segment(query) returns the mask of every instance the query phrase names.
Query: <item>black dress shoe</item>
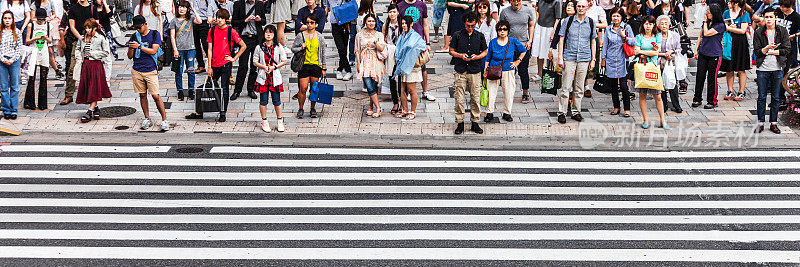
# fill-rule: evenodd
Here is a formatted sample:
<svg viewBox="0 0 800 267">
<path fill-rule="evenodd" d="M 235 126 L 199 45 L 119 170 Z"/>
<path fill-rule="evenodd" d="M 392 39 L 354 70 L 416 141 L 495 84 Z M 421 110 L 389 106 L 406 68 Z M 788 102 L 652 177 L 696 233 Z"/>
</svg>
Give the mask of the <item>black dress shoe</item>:
<svg viewBox="0 0 800 267">
<path fill-rule="evenodd" d="M 13 114 L 9 116 L 9 119 L 12 120 L 16 120 L 17 118 L 17 114 Z M 775 126 L 775 130 L 773 130 L 774 133 L 776 129 L 778 131 L 775 133 L 780 133 L 780 130 L 777 129 L 777 126 Z M 771 128 L 772 130 L 772 127 Z"/>
<path fill-rule="evenodd" d="M 558 115 L 557 121 L 562 124 L 566 123 L 566 118 L 564 114 L 559 114 L 561 115 Z"/>
<path fill-rule="evenodd" d="M 462 122 L 460 123 L 458 123 L 456 128 L 454 132 L 454 134 L 459 135 L 463 133 L 464 129 L 464 123 Z"/>
<path fill-rule="evenodd" d="M 577 121 L 580 122 L 584 119 L 583 118 L 581 114 L 579 113 L 577 114 L 575 114 L 571 116 L 572 119 Z"/>
<path fill-rule="evenodd" d="M 493 119 L 493 113 L 487 113 L 485 116 L 484 120 L 486 123 L 490 123 Z"/>
<path fill-rule="evenodd" d="M 693 102 L 691 105 L 691 107 L 695 108 L 700 106 L 701 104 L 701 102 Z"/>
<path fill-rule="evenodd" d="M 35 107 L 32 105 L 23 105 L 23 108 L 31 110 L 35 110 Z"/>
<path fill-rule="evenodd" d="M 203 115 L 201 114 L 196 113 L 192 113 L 190 114 L 185 116 L 185 119 L 203 119 Z"/>
<path fill-rule="evenodd" d="M 225 122 L 226 120 L 226 115 L 224 115 L 220 114 L 217 121 L 220 122 Z"/>
<path fill-rule="evenodd" d="M 705 106 L 704 104 L 704 109 L 712 109 L 716 107 L 716 105 L 712 104 L 706 104 Z"/>
<path fill-rule="evenodd" d="M 471 131 L 475 132 L 477 134 L 482 134 L 484 133 L 483 129 L 480 128 L 477 122 L 472 122 Z"/>
<path fill-rule="evenodd" d="M 504 113 L 503 112 L 502 119 L 508 122 L 512 122 L 513 120 L 512 116 L 510 114 Z"/>
<path fill-rule="evenodd" d="M 683 111 L 683 109 L 681 108 L 677 108 L 673 110 L 677 113 L 682 113 Z"/>
<path fill-rule="evenodd" d="M 249 97 L 253 99 L 257 99 L 258 97 L 258 95 L 254 92 L 252 91 L 248 93 Z"/>
<path fill-rule="evenodd" d="M 230 96 L 230 100 L 232 101 L 237 99 L 240 95 L 240 93 L 234 93 Z"/>
</svg>

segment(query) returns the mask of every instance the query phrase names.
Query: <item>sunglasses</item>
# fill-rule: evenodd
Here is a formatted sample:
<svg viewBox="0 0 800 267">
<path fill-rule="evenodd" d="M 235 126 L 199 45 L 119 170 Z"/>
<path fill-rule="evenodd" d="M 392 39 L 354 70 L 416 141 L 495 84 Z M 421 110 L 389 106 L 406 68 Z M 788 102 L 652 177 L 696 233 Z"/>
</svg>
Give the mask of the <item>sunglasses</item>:
<svg viewBox="0 0 800 267">
<path fill-rule="evenodd" d="M 508 28 L 504 27 L 496 29 L 499 31 L 508 31 Z"/>
<path fill-rule="evenodd" d="M 316 24 L 316 22 L 314 21 L 306 21 L 306 24 Z"/>
</svg>

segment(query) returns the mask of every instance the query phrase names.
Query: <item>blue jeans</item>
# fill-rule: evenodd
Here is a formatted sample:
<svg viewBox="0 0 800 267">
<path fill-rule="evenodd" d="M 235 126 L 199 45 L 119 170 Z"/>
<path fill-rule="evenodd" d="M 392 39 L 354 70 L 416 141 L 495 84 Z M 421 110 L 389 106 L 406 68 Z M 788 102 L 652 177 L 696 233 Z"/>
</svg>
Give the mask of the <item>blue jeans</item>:
<svg viewBox="0 0 800 267">
<path fill-rule="evenodd" d="M 266 91 L 268 92 L 260 93 L 260 99 L 259 103 L 261 106 L 265 106 L 269 103 L 269 99 L 271 96 L 272 100 L 273 106 L 280 106 L 281 104 L 280 96 L 280 92 L 274 92 Z"/>
<path fill-rule="evenodd" d="M 369 96 L 376 95 L 378 92 L 378 84 L 376 80 L 374 78 L 370 77 L 364 77 L 363 80 L 364 87 L 366 88 Z"/>
<path fill-rule="evenodd" d="M 106 37 L 108 40 L 111 53 L 113 54 L 115 58 L 118 58 L 117 49 L 117 47 L 112 38 L 114 37 L 110 30 L 109 29 L 106 33 Z"/>
<path fill-rule="evenodd" d="M 6 65 L 5 63 L 0 63 L 0 98 L 2 101 L 2 109 L 4 114 L 14 115 L 18 113 L 20 74 L 20 61 L 18 60 L 10 65 Z"/>
<path fill-rule="evenodd" d="M 350 28 L 349 47 L 349 61 L 354 63 L 355 59 L 355 51 L 354 53 L 355 45 L 355 37 L 357 33 L 357 29 L 356 25 L 352 23 L 348 23 L 348 24 Z"/>
<path fill-rule="evenodd" d="M 176 89 L 179 91 L 183 91 L 182 82 L 182 75 L 184 71 L 184 65 L 188 72 L 188 90 L 195 90 L 195 82 L 194 63 L 196 50 L 192 49 L 193 50 L 179 50 L 179 67 L 180 71 L 175 74 Z"/>
<path fill-rule="evenodd" d="M 757 84 L 758 88 L 757 109 L 757 117 L 759 122 L 765 122 L 766 110 L 766 98 L 768 93 L 772 95 L 770 105 L 770 122 L 777 122 L 778 112 L 780 101 L 779 91 L 781 86 L 781 82 L 783 77 L 783 73 L 782 69 L 777 71 L 757 71 Z"/>
</svg>

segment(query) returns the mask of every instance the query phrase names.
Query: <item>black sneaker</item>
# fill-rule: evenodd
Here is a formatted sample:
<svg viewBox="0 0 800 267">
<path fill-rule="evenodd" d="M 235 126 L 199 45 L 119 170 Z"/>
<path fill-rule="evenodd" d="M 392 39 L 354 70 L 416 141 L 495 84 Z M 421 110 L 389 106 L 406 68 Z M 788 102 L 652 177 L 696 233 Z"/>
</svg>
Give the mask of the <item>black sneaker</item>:
<svg viewBox="0 0 800 267">
<path fill-rule="evenodd" d="M 582 115 L 579 113 L 572 115 L 571 118 L 576 121 L 581 122 L 583 119 Z"/>
<path fill-rule="evenodd" d="M 454 132 L 454 134 L 459 135 L 463 133 L 464 129 L 464 123 L 462 122 L 460 123 L 458 123 L 456 128 Z"/>
<path fill-rule="evenodd" d="M 483 129 L 480 128 L 478 123 L 476 122 L 472 122 L 471 131 L 475 132 L 477 134 L 482 134 L 484 133 Z"/>
<path fill-rule="evenodd" d="M 510 114 L 504 113 L 503 112 L 502 119 L 508 122 L 512 122 L 513 120 L 512 116 Z"/>
<path fill-rule="evenodd" d="M 716 105 L 712 104 L 707 104 L 702 108 L 707 109 L 712 109 L 716 107 Z"/>
<path fill-rule="evenodd" d="M 100 111 L 98 107 L 95 107 L 93 111 L 93 119 L 95 120 L 99 120 L 100 118 Z"/>
<path fill-rule="evenodd" d="M 299 109 L 296 114 L 296 118 L 301 119 L 303 118 L 304 114 L 304 113 L 303 109 Z"/>
<path fill-rule="evenodd" d="M 310 111 L 310 118 L 317 118 L 318 116 L 317 111 L 313 108 L 311 108 Z"/>
<path fill-rule="evenodd" d="M 201 114 L 196 113 L 192 113 L 190 114 L 185 116 L 185 119 L 203 119 L 203 115 Z"/>
<path fill-rule="evenodd" d="M 698 101 L 697 102 L 693 102 L 691 105 L 691 107 L 695 108 L 700 106 L 701 104 L 702 106 L 702 103 Z"/>
<path fill-rule="evenodd" d="M 179 90 L 177 94 L 178 100 L 179 101 L 184 101 L 184 94 L 182 90 L 180 92 Z"/>
<path fill-rule="evenodd" d="M 91 121 L 93 117 L 93 111 L 91 110 L 89 110 L 81 117 L 80 122 L 83 123 L 87 123 Z"/>
<path fill-rule="evenodd" d="M 561 115 L 558 115 L 557 121 L 562 124 L 565 124 L 566 122 L 566 118 L 564 114 L 559 114 Z"/>
<path fill-rule="evenodd" d="M 484 120 L 486 123 L 490 123 L 493 119 L 494 118 L 493 113 L 487 113 L 485 116 Z"/>
<path fill-rule="evenodd" d="M 225 122 L 226 120 L 226 115 L 220 114 L 217 121 L 220 122 Z"/>
</svg>

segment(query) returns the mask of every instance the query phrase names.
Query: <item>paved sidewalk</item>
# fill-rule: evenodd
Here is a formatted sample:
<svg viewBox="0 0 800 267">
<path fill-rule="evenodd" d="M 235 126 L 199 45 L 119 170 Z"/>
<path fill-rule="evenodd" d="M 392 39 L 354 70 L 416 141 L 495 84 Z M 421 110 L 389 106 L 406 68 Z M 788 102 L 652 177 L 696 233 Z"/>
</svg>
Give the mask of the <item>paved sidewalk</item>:
<svg viewBox="0 0 800 267">
<path fill-rule="evenodd" d="M 422 135 L 445 136 L 454 135 L 454 101 L 452 97 L 453 67 L 449 65 L 450 55 L 437 53 L 429 64 L 429 88 L 437 99 L 435 102 L 421 100 L 417 109 L 417 118 L 411 122 L 397 119 L 389 114 L 392 104 L 388 95 L 381 96 L 383 117 L 373 118 L 365 114 L 368 98 L 366 94 L 361 92 L 362 82 L 357 80 L 341 81 L 335 79 L 336 53 L 328 26 L 325 35 L 329 38 L 328 81 L 334 85 L 338 95 L 332 104 L 319 108 L 322 117 L 315 119 L 297 119 L 293 116 L 297 109 L 297 101 L 289 98 L 297 92 L 296 73 L 291 73 L 290 82 L 282 96 L 284 107 L 284 119 L 287 125 L 286 134 L 345 135 Z M 745 133 L 749 135 L 756 120 L 755 112 L 757 95 L 754 70 L 748 71 L 747 96 L 742 102 L 721 100 L 726 90 L 724 78 L 720 78 L 719 107 L 712 110 L 690 107 L 694 84 L 694 70 L 692 66 L 689 81 L 689 94 L 681 95 L 683 113 L 668 112 L 667 120 L 673 130 L 665 131 L 657 128 L 646 130 L 637 128 L 642 119 L 637 101 L 632 101 L 632 118 L 608 115 L 612 104 L 610 96 L 594 92 L 594 97 L 583 101 L 584 129 L 601 130 L 605 136 L 730 136 Z M 106 133 L 137 132 L 143 115 L 140 110 L 131 115 L 115 118 L 104 118 L 84 124 L 78 121 L 88 106 L 73 104 L 62 106 L 56 105 L 63 97 L 64 82 L 53 79 L 49 81 L 49 109 L 44 111 L 29 111 L 21 108 L 17 121 L 0 120 L 0 127 L 29 133 L 34 132 L 102 132 Z M 215 116 L 209 113 L 203 121 L 185 121 L 184 116 L 194 111 L 194 102 L 177 101 L 173 72 L 168 67 L 160 72 L 161 93 L 167 107 L 167 116 L 173 127 L 169 134 L 202 133 L 245 133 L 266 134 L 261 131 L 257 99 L 251 99 L 245 95 L 230 103 L 226 122 L 214 122 Z M 581 128 L 577 122 L 569 119 L 567 124 L 558 124 L 556 120 L 557 100 L 555 96 L 539 93 L 540 83 L 531 83 L 532 103 L 521 104 L 521 92 L 517 92 L 512 113 L 514 122 L 481 123 L 486 136 L 579 136 Z M 112 80 L 110 84 L 113 97 L 100 103 L 100 108 L 123 106 L 139 109 L 139 100 L 133 91 L 130 79 L 131 61 L 126 59 L 114 63 Z M 648 113 L 654 126 L 658 125 L 658 117 L 653 100 L 648 100 Z M 796 133 L 787 126 L 781 125 L 782 137 L 797 137 Z M 151 101 L 150 112 L 156 126 L 161 120 Z M 268 118 L 274 128 L 275 122 L 274 111 L 270 104 Z M 196 77 L 197 85 L 206 80 L 204 73 Z M 779 137 L 767 130 L 761 137 Z M 21 85 L 20 101 L 24 98 L 25 85 Z M 532 60 L 530 70 L 536 73 L 535 60 Z M 126 49 L 121 47 L 117 52 L 124 57 Z M 288 44 L 293 38 L 293 34 L 287 34 Z M 433 45 L 433 49 L 439 49 L 441 42 Z M 157 126 L 147 131 L 158 131 Z M 290 74 L 286 67 L 282 73 Z M 474 135 L 467 130 L 464 135 Z M 696 30 L 689 34 L 696 37 Z"/>
</svg>

